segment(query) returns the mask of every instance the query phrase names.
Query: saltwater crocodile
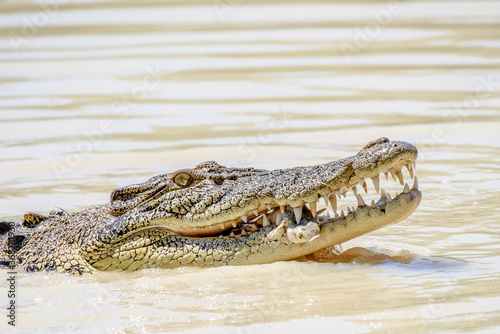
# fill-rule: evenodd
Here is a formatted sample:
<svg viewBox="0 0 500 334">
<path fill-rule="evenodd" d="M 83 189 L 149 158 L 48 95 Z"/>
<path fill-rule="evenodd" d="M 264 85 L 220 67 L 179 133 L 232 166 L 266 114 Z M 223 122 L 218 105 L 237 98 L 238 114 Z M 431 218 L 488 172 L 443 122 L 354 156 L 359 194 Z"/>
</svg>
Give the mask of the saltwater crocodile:
<svg viewBox="0 0 500 334">
<path fill-rule="evenodd" d="M 365 146 L 360 152 L 353 156 L 319 165 L 269 171 L 251 168 L 228 168 L 213 162 L 201 163 L 194 168 L 158 175 L 145 182 L 113 190 L 110 203 L 70 214 L 57 207 L 46 216 L 29 212 L 17 224 L 0 222 L 1 264 L 12 268 L 16 265 L 27 271 L 58 271 L 76 274 L 91 274 L 99 270 L 130 271 L 145 268 L 173 268 L 186 265 L 204 267 L 228 265 L 260 264 L 294 259 L 319 252 L 332 251 L 336 245 L 384 226 L 403 220 L 415 211 L 422 199 L 416 176 L 411 190 L 404 182 L 402 170 L 405 166 L 412 179 L 418 150 L 409 143 L 379 138 Z M 389 174 L 403 186 L 402 192 L 393 198 L 380 187 L 378 176 L 382 173 Z M 337 202 L 351 188 L 358 200 L 354 208 L 338 212 Z M 366 191 L 368 178 L 380 196 L 378 200 L 365 203 L 358 185 Z M 329 208 L 317 211 L 318 199 L 323 199 Z"/>
</svg>

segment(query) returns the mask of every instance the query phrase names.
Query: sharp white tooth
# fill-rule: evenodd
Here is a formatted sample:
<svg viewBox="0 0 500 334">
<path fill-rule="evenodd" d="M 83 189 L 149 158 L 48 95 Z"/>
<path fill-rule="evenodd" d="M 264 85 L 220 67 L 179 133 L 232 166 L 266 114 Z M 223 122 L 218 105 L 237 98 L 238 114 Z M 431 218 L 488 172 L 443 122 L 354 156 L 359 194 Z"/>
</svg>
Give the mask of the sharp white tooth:
<svg viewBox="0 0 500 334">
<path fill-rule="evenodd" d="M 328 208 L 329 200 L 328 199 L 329 195 L 325 195 L 324 197 L 323 195 L 323 199 L 325 203 L 325 207 L 326 205 Z"/>
<path fill-rule="evenodd" d="M 352 188 L 352 190 L 354 194 L 354 196 L 357 196 L 357 187 L 355 184 Z"/>
<path fill-rule="evenodd" d="M 341 196 L 340 189 L 337 189 L 335 192 L 336 195 L 340 200 Z"/>
<path fill-rule="evenodd" d="M 316 202 L 313 202 L 309 203 L 309 204 L 311 211 L 313 217 L 316 217 L 317 210 L 317 206 Z"/>
<path fill-rule="evenodd" d="M 396 178 L 396 173 L 394 168 L 393 166 L 390 170 L 389 168 L 389 171 L 394 181 L 398 180 Z"/>
<path fill-rule="evenodd" d="M 213 225 L 210 225 L 209 228 L 212 229 L 213 229 Z"/>
<path fill-rule="evenodd" d="M 235 227 L 236 229 L 237 223 L 236 221 L 232 221 L 231 223 L 234 229 Z"/>
<path fill-rule="evenodd" d="M 414 161 L 413 164 L 413 169 L 416 170 L 416 161 Z"/>
<path fill-rule="evenodd" d="M 335 213 L 335 219 L 338 219 L 336 220 L 340 219 L 340 217 L 338 213 Z"/>
<path fill-rule="evenodd" d="M 365 191 L 366 194 L 367 192 L 367 185 L 365 181 L 364 180 L 362 186 Z"/>
<path fill-rule="evenodd" d="M 336 196 L 332 194 L 332 195 L 329 196 L 329 201 L 332 209 L 334 213 L 337 211 L 337 200 Z"/>
<path fill-rule="evenodd" d="M 378 174 L 377 176 L 372 178 L 372 179 L 376 192 L 379 193 L 380 189 L 380 182 Z"/>
<path fill-rule="evenodd" d="M 362 207 L 366 206 L 366 205 L 360 193 L 358 196 L 357 194 L 358 206 Z"/>
<path fill-rule="evenodd" d="M 345 214 L 343 210 L 341 210 L 341 216 L 342 218 L 345 217 Z"/>
<path fill-rule="evenodd" d="M 345 199 L 346 197 L 346 192 L 342 193 L 342 195 Z"/>
<path fill-rule="evenodd" d="M 281 205 L 280 208 L 281 213 L 285 213 L 285 206 L 283 205 Z"/>
<path fill-rule="evenodd" d="M 387 197 L 387 195 L 384 189 L 382 187 L 381 190 L 381 199 L 386 199 Z"/>
<path fill-rule="evenodd" d="M 242 215 L 244 216 L 241 216 L 241 218 L 244 223 L 247 223 L 248 221 L 248 220 L 246 215 Z"/>
<path fill-rule="evenodd" d="M 272 209 L 271 205 L 270 204 L 266 204 L 268 211 L 271 211 Z"/>
<path fill-rule="evenodd" d="M 411 178 L 413 178 L 414 177 L 412 165 L 411 163 L 408 163 L 406 166 L 409 172 Z"/>
<path fill-rule="evenodd" d="M 267 216 L 265 215 L 263 215 L 263 226 L 265 227 L 270 226 L 270 222 Z"/>
<path fill-rule="evenodd" d="M 294 208 L 293 208 L 297 224 L 301 224 L 300 223 L 302 216 L 302 206 Z"/>
<path fill-rule="evenodd" d="M 405 183 L 403 191 L 404 194 L 409 193 L 410 189 L 408 184 L 406 183 Z"/>
<path fill-rule="evenodd" d="M 241 233 L 241 236 L 246 236 L 247 234 L 245 230 L 243 229 Z"/>
<path fill-rule="evenodd" d="M 197 227 L 193 227 L 193 228 L 195 232 L 198 228 Z"/>
<path fill-rule="evenodd" d="M 220 226 L 220 228 L 224 230 L 225 228 L 225 223 L 221 223 Z"/>
<path fill-rule="evenodd" d="M 283 213 L 279 212 L 278 213 L 276 216 L 276 225 L 278 225 L 282 222 L 283 218 Z"/>
<path fill-rule="evenodd" d="M 352 213 L 351 209 L 352 208 L 348 207 L 348 214 Z"/>
<path fill-rule="evenodd" d="M 388 193 L 387 192 L 387 197 L 388 201 L 392 201 L 392 198 L 390 194 Z"/>
<path fill-rule="evenodd" d="M 418 188 L 418 180 L 416 175 L 414 178 L 414 183 L 412 189 L 413 190 L 417 190 Z"/>
<path fill-rule="evenodd" d="M 374 200 L 371 201 L 371 206 L 372 208 L 376 208 L 376 205 Z"/>
<path fill-rule="evenodd" d="M 257 215 L 258 217 L 258 213 L 259 214 L 257 209 L 253 209 L 252 211 L 256 217 Z"/>
<path fill-rule="evenodd" d="M 234 237 L 235 236 L 233 232 L 231 232 L 229 236 L 232 237 Z"/>
<path fill-rule="evenodd" d="M 221 235 L 219 235 L 218 238 L 221 239 L 224 237 Z"/>
<path fill-rule="evenodd" d="M 252 227 L 252 231 L 257 231 L 258 229 L 258 227 L 257 226 L 253 224 Z"/>
<path fill-rule="evenodd" d="M 402 175 L 401 171 L 397 172 L 396 171 L 396 175 L 401 185 L 404 185 L 404 181 L 403 174 Z"/>
<path fill-rule="evenodd" d="M 387 182 L 389 178 L 389 176 L 388 172 L 384 172 L 384 173 L 386 180 Z"/>
</svg>

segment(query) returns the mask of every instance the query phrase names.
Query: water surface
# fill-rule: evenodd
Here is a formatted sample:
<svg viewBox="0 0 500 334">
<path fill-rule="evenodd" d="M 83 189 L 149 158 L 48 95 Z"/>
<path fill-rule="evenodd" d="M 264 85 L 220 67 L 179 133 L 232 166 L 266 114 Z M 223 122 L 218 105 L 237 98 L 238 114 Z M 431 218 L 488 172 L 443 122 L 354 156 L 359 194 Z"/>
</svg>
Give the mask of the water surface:
<svg viewBox="0 0 500 334">
<path fill-rule="evenodd" d="M 0 6 L 0 219 L 16 221 L 27 210 L 46 214 L 55 206 L 72 211 L 108 202 L 111 189 L 146 180 L 150 176 L 210 160 L 232 166 L 250 166 L 269 169 L 321 163 L 356 153 L 365 143 L 382 136 L 411 142 L 420 149 L 417 171 L 424 199 L 416 213 L 403 222 L 343 244 L 345 254 L 327 263 L 289 261 L 259 266 L 204 269 L 149 270 L 133 273 L 101 273 L 88 279 L 47 273 L 18 274 L 17 327 L 13 330 L 2 315 L 1 333 L 151 333 L 172 332 L 195 333 L 294 333 L 336 331 L 345 333 L 456 332 L 496 333 L 500 325 L 500 231 L 498 198 L 500 185 L 500 3 L 496 1 L 418 1 L 389 3 L 384 1 L 276 1 L 270 4 L 264 1 L 97 1 L 42 5 L 35 1 L 4 1 Z"/>
</svg>

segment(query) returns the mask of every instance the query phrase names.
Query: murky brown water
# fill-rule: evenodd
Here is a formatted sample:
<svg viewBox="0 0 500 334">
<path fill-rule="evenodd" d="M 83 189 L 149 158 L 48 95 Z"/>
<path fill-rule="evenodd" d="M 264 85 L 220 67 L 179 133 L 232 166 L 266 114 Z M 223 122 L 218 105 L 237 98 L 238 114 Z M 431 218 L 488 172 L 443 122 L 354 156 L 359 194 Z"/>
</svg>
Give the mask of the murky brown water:
<svg viewBox="0 0 500 334">
<path fill-rule="evenodd" d="M 103 273 L 88 279 L 41 273 L 18 275 L 17 324 L 15 330 L 7 325 L 5 306 L 0 319 L 1 333 L 153 333 L 182 331 L 186 333 L 302 333 L 306 332 L 395 333 L 457 332 L 498 333 L 500 322 L 500 241 L 499 202 L 500 172 L 500 1 L 329 2 L 313 1 L 225 1 L 63 1 L 42 2 L 18 0 L 0 3 L 0 219 L 17 220 L 26 211 L 46 213 L 56 206 L 71 211 L 107 202 L 113 188 L 143 181 L 153 175 L 213 159 L 229 165 L 275 168 L 320 163 L 352 154 L 369 141 L 382 136 L 411 142 L 421 149 L 417 172 L 424 199 L 418 211 L 406 221 L 344 244 L 345 254 L 331 263 L 287 262 L 258 266 L 206 269 L 150 270 L 133 273 Z M 6 290 L 2 289 L 2 305 L 6 305 Z"/>
</svg>

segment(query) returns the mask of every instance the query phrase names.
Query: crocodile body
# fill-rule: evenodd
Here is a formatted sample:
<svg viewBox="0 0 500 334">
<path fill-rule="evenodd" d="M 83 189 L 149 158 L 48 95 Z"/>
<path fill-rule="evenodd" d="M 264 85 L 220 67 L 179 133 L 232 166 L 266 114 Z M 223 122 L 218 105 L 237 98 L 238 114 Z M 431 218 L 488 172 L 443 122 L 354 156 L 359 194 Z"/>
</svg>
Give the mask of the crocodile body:
<svg viewBox="0 0 500 334">
<path fill-rule="evenodd" d="M 78 274 L 91 274 L 100 270 L 130 271 L 145 268 L 174 268 L 187 265 L 205 267 L 229 265 L 259 264 L 293 259 L 327 250 L 341 243 L 379 228 L 405 219 L 418 207 L 421 197 L 416 178 L 412 189 L 403 182 L 402 170 L 405 166 L 412 177 L 418 150 L 411 144 L 381 138 L 367 144 L 357 155 L 319 165 L 269 171 L 251 168 L 228 168 L 213 162 L 205 162 L 194 168 L 158 175 L 145 182 L 113 190 L 110 203 L 74 213 L 68 213 L 60 209 L 54 209 L 46 216 L 28 212 L 18 224 L 0 222 L 0 258 L 2 266 L 19 267 L 27 271 L 57 271 Z M 390 174 L 404 186 L 401 193 L 392 198 L 379 188 L 379 173 Z M 337 200 L 350 188 L 357 194 L 357 203 L 352 210 L 337 212 Z M 380 199 L 367 204 L 357 191 L 361 186 L 367 190 L 367 179 L 372 179 L 375 190 L 380 193 Z M 331 206 L 330 211 L 317 210 L 317 202 L 321 198 Z"/>
</svg>

